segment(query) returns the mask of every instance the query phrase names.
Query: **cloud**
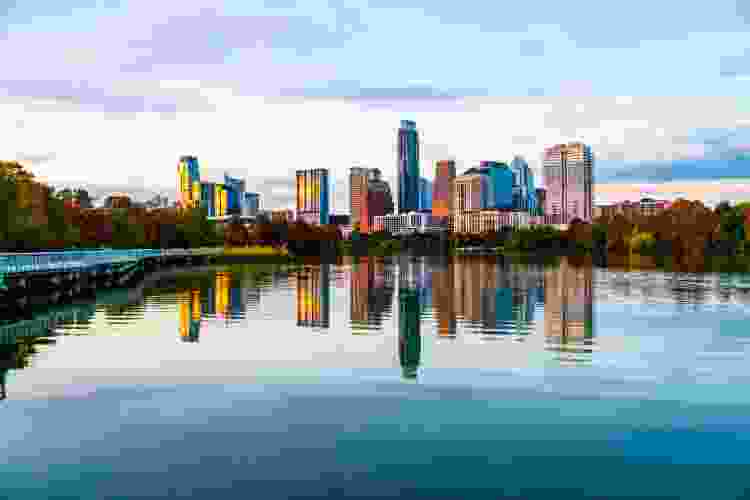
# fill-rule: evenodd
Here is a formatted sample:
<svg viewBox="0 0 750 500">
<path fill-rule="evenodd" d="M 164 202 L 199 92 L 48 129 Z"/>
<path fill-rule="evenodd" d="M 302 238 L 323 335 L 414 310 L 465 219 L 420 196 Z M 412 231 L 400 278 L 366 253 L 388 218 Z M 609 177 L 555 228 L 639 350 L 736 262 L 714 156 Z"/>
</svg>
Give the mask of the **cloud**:
<svg viewBox="0 0 750 500">
<path fill-rule="evenodd" d="M 53 152 L 43 154 L 26 154 L 22 153 L 16 156 L 17 161 L 24 163 L 29 163 L 33 167 L 43 164 L 56 159 L 57 154 Z"/>
</svg>

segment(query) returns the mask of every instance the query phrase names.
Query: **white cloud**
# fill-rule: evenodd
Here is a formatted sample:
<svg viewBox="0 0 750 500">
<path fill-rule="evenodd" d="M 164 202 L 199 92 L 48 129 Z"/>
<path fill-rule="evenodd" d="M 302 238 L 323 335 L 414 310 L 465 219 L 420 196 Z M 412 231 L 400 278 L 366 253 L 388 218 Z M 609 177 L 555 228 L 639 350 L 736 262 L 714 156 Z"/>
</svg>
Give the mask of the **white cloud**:
<svg viewBox="0 0 750 500">
<path fill-rule="evenodd" d="M 358 104 L 334 100 L 266 99 L 259 97 L 240 97 L 225 89 L 199 88 L 200 96 L 216 109 L 212 112 L 177 112 L 173 119 L 165 119 L 157 113 L 136 113 L 111 120 L 109 114 L 79 110 L 70 104 L 35 101 L 8 100 L 2 104 L 5 119 L 0 124 L 4 139 L 0 144 L 0 158 L 54 154 L 51 160 L 34 167 L 35 173 L 51 180 L 103 183 L 125 183 L 134 176 L 144 177 L 147 185 L 172 187 L 175 183 L 175 171 L 178 155 L 195 154 L 206 171 L 217 177 L 224 168 L 251 178 L 292 176 L 298 168 L 329 168 L 339 185 L 347 182 L 348 169 L 355 164 L 380 168 L 388 178 L 396 173 L 396 131 L 403 114 L 387 109 L 363 112 Z M 514 154 L 522 154 L 538 172 L 543 147 L 562 141 L 580 139 L 591 144 L 599 158 L 618 157 L 627 161 L 652 160 L 660 154 L 666 159 L 675 159 L 694 152 L 695 147 L 684 140 L 694 128 L 734 128 L 749 116 L 733 98 L 632 98 L 629 105 L 616 98 L 591 98 L 572 100 L 553 98 L 505 99 L 466 98 L 464 111 L 412 113 L 409 117 L 416 119 L 422 140 L 422 174 L 432 179 L 435 160 L 454 157 L 461 170 L 485 159 L 510 161 Z M 162 88 L 195 89 L 194 83 L 163 83 Z M 340 200 L 334 210 L 347 210 Z M 24 120 L 24 128 L 14 127 L 17 120 Z M 585 112 L 574 111 L 579 104 L 585 105 Z M 337 193 L 336 199 L 346 200 L 346 194 Z"/>
</svg>

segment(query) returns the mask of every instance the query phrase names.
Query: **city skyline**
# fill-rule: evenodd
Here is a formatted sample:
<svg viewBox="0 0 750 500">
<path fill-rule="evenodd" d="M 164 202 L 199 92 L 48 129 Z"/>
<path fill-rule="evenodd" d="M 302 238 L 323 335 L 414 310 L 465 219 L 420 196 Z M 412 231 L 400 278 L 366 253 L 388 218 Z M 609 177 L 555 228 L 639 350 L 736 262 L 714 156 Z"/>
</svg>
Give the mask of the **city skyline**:
<svg viewBox="0 0 750 500">
<path fill-rule="evenodd" d="M 541 185 L 542 150 L 552 144 L 583 141 L 597 151 L 597 182 L 635 183 L 746 177 L 750 135 L 750 99 L 746 97 L 750 47 L 746 36 L 747 8 L 739 0 L 719 0 L 706 10 L 687 12 L 672 0 L 653 5 L 641 0 L 616 14 L 626 21 L 612 27 L 611 13 L 584 2 L 574 9 L 552 2 L 497 11 L 498 6 L 479 4 L 465 11 L 454 6 L 410 0 L 403 8 L 320 2 L 274 7 L 247 2 L 213 7 L 207 2 L 166 0 L 156 8 L 144 0 L 71 8 L 65 2 L 16 4 L 6 10 L 0 47 L 7 74 L 0 81 L 0 105 L 5 119 L 0 125 L 0 159 L 18 160 L 52 185 L 84 183 L 148 186 L 173 194 L 175 182 L 164 167 L 186 151 L 200 158 L 206 180 L 218 182 L 225 171 L 242 178 L 272 206 L 293 206 L 295 189 L 288 179 L 300 165 L 328 168 L 343 187 L 351 164 L 381 169 L 394 189 L 395 128 L 400 120 L 415 120 L 420 130 L 422 175 L 431 180 L 437 160 L 455 159 L 460 172 L 487 158 L 510 161 L 516 153 L 524 156 Z M 410 42 L 417 57 L 399 58 L 402 48 L 392 35 L 394 24 L 418 35 Z M 333 211 L 346 211 L 346 191 L 333 200 Z M 598 70 L 585 73 L 567 63 L 575 58 Z M 503 68 L 487 68 L 486 61 L 503 57 Z M 126 136 L 131 154 L 117 155 Z M 502 30 L 487 19 L 508 19 Z M 648 6 L 649 17 L 636 14 Z"/>
</svg>

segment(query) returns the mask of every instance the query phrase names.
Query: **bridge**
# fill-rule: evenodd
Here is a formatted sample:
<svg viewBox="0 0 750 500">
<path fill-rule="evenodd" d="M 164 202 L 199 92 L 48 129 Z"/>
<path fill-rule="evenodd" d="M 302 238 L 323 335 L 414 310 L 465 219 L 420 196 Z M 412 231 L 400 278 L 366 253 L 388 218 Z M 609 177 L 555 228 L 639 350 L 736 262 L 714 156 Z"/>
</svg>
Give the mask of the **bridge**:
<svg viewBox="0 0 750 500">
<path fill-rule="evenodd" d="M 137 263 L 147 259 L 159 259 L 164 260 L 175 258 L 208 257 L 219 255 L 223 252 L 222 248 L 200 248 L 196 249 L 161 249 L 107 250 L 103 249 L 29 253 L 0 253 L 0 283 L 3 275 L 30 273 L 57 272 L 71 272 L 91 270 L 101 266 L 109 266 L 117 264 Z"/>
</svg>

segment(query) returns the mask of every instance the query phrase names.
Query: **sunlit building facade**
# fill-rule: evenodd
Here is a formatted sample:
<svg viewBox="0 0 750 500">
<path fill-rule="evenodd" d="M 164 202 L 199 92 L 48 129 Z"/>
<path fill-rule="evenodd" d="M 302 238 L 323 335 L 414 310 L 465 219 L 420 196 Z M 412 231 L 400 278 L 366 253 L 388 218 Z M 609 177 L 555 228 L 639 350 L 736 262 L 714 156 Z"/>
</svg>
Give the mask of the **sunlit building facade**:
<svg viewBox="0 0 750 500">
<path fill-rule="evenodd" d="M 456 175 L 456 168 L 455 161 L 451 160 L 443 160 L 437 162 L 436 167 L 435 178 L 433 186 L 432 214 L 437 217 L 447 218 L 451 213 L 451 199 L 450 195 L 451 189 L 451 184 Z"/>
<path fill-rule="evenodd" d="M 201 193 L 200 178 L 200 171 L 197 157 L 191 156 L 183 156 L 179 158 L 178 167 L 178 202 L 181 208 L 191 208 L 199 206 Z"/>
<path fill-rule="evenodd" d="M 328 169 L 311 169 L 309 170 L 298 170 L 296 173 L 296 209 L 298 218 L 317 224 L 328 224 L 330 211 L 329 188 L 329 174 Z"/>
<path fill-rule="evenodd" d="M 591 147 L 582 143 L 557 144 L 544 150 L 544 173 L 546 189 L 545 214 L 555 216 L 556 224 L 568 224 L 573 220 L 577 218 L 587 222 L 591 222 L 593 215 L 593 166 L 594 160 Z"/>
</svg>

